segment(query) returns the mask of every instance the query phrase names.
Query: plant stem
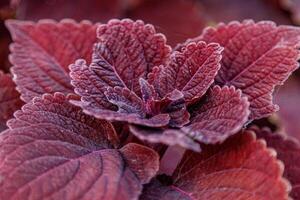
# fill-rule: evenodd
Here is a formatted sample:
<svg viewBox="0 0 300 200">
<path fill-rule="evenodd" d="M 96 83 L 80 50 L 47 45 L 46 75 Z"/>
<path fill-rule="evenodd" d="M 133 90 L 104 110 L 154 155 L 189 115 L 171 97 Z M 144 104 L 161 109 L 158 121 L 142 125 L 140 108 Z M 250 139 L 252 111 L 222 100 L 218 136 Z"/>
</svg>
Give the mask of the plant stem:
<svg viewBox="0 0 300 200">
<path fill-rule="evenodd" d="M 185 152 L 185 148 L 181 147 L 182 146 L 174 145 L 176 146 L 172 146 L 168 147 L 164 155 L 162 156 L 160 168 L 160 172 L 161 174 L 165 174 L 171 176 L 182 159 L 183 156 Z"/>
</svg>

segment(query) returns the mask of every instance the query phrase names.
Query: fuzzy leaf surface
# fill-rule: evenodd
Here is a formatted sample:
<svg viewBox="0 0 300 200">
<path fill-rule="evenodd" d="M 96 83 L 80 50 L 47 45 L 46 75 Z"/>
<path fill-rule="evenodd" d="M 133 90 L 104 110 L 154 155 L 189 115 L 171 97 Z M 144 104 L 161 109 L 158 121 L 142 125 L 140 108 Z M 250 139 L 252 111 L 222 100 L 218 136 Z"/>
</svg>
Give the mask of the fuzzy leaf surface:
<svg viewBox="0 0 300 200">
<path fill-rule="evenodd" d="M 0 199 L 18 199 L 30 200 L 35 199 L 87 199 L 107 199 L 126 200 L 137 199 L 142 189 L 142 183 L 146 183 L 154 176 L 158 169 L 158 156 L 152 149 L 136 144 L 128 144 L 120 150 L 114 148 L 117 144 L 114 130 L 111 124 L 103 120 L 99 120 L 84 114 L 81 109 L 69 103 L 70 97 L 66 97 L 59 92 L 52 95 L 46 94 L 39 98 L 35 98 L 15 114 L 16 118 L 8 122 L 10 129 L 1 134 L 0 145 L 0 172 L 2 180 L 0 184 Z M 126 160 L 133 157 L 135 151 L 135 162 L 128 163 Z M 146 165 L 148 168 L 139 168 Z"/>
<path fill-rule="evenodd" d="M 235 135 L 227 140 L 222 145 L 209 145 L 203 146 L 201 154 L 189 151 L 186 152 L 182 160 L 172 176 L 173 183 L 160 183 L 165 186 L 157 188 L 155 182 L 146 186 L 142 196 L 145 199 L 187 199 L 200 200 L 204 199 L 211 200 L 234 199 L 251 200 L 266 200 L 270 199 L 279 200 L 287 200 L 288 196 L 289 186 L 286 180 L 282 177 L 283 167 L 275 157 L 275 153 L 267 148 L 265 142 L 261 140 L 256 140 L 253 132 L 243 132 L 245 133 Z"/>
<path fill-rule="evenodd" d="M 88 112 L 92 113 L 98 109 L 103 109 L 116 110 L 116 107 L 108 101 L 104 94 L 108 87 L 120 87 L 127 88 L 142 98 L 141 90 L 139 81 L 141 78 L 145 79 L 154 66 L 164 64 L 168 59 L 170 51 L 170 47 L 165 44 L 165 38 L 162 34 L 157 34 L 153 26 L 148 24 L 145 24 L 141 21 L 133 21 L 126 19 L 124 20 L 110 20 L 107 24 L 99 26 L 97 32 L 98 42 L 94 48 L 92 63 L 88 67 L 86 62 L 82 60 L 78 61 L 70 67 L 71 71 L 70 75 L 72 80 L 72 84 L 75 88 L 75 92 L 80 95 L 83 109 Z"/>
<path fill-rule="evenodd" d="M 186 102 L 189 103 L 193 102 L 199 99 L 208 89 L 213 82 L 216 75 L 220 67 L 221 53 L 223 48 L 218 45 L 214 43 L 210 44 L 206 44 L 205 42 L 201 42 L 197 43 L 189 43 L 181 49 L 181 52 L 175 50 L 171 56 L 171 60 L 169 64 L 161 70 L 159 75 L 154 78 L 158 79 L 153 81 L 155 87 L 156 86 L 159 93 L 162 97 L 176 89 L 182 92 L 184 95 Z M 150 77 L 153 75 L 149 75 Z"/>
<path fill-rule="evenodd" d="M 237 90 L 233 87 L 224 87 L 215 86 L 211 90 L 204 101 L 200 102 L 199 105 L 190 108 L 191 110 L 191 124 L 180 129 L 187 135 L 196 140 L 208 144 L 213 144 L 223 142 L 227 138 L 233 134 L 237 133 L 241 129 L 248 118 L 249 114 L 249 103 L 246 98 L 241 96 L 241 91 Z"/>
<path fill-rule="evenodd" d="M 250 102 L 250 111 L 251 109 L 250 119 L 256 119 L 268 116 L 278 110 L 278 106 L 273 104 L 273 99 L 272 94 L 276 85 L 281 85 L 298 66 L 300 37 L 300 30 L 298 27 L 286 26 L 276 26 L 273 22 L 263 21 L 255 23 L 249 19 L 241 23 L 237 22 L 232 22 L 226 25 L 221 23 L 215 28 L 207 28 L 200 37 L 192 40 L 196 41 L 201 40 L 208 42 L 216 42 L 225 48 L 222 57 L 221 68 L 216 78 L 216 82 L 221 85 L 232 85 L 241 90 L 245 96 L 247 96 Z"/>
<path fill-rule="evenodd" d="M 14 42 L 11 46 L 11 53 L 10 60 L 13 65 L 12 70 L 13 73 L 16 77 L 15 82 L 17 85 L 17 89 L 20 91 L 22 100 L 29 102 L 34 96 L 40 96 L 45 93 L 63 92 L 64 94 L 73 93 L 73 89 L 70 83 L 68 66 L 77 59 L 82 58 L 90 60 L 92 53 L 92 49 L 93 45 L 96 41 L 96 26 L 87 21 L 84 21 L 77 23 L 71 20 L 63 20 L 59 22 L 48 20 L 42 20 L 36 23 L 30 22 L 25 22 L 13 20 L 9 20 L 6 24 L 12 36 Z"/>
</svg>

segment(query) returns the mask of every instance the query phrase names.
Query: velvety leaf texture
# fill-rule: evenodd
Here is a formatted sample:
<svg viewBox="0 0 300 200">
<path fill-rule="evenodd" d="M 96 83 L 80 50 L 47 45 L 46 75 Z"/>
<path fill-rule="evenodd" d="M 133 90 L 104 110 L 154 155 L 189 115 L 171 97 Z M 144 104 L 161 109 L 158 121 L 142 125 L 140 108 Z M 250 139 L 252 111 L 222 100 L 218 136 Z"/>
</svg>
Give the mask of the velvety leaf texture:
<svg viewBox="0 0 300 200">
<path fill-rule="evenodd" d="M 284 136 L 276 133 L 273 133 L 269 130 L 267 128 L 263 129 L 259 129 L 256 127 L 251 127 L 251 130 L 254 130 L 256 133 L 258 138 L 262 138 L 266 140 L 268 147 L 273 148 L 276 150 L 278 158 L 282 161 L 283 161 L 285 168 L 284 173 L 284 177 L 286 177 L 290 182 L 292 186 L 292 190 L 290 194 L 291 197 L 296 200 L 300 198 L 300 167 L 299 169 L 300 163 L 300 146 L 298 141 L 293 138 Z"/>
<path fill-rule="evenodd" d="M 127 88 L 141 98 L 141 90 L 139 82 L 140 78 L 146 78 L 148 74 L 154 66 L 163 64 L 166 62 L 170 52 L 170 47 L 166 45 L 164 36 L 156 33 L 153 26 L 139 21 L 134 22 L 128 19 L 123 20 L 111 20 L 105 25 L 101 25 L 98 29 L 98 42 L 95 46 L 92 62 L 88 68 L 85 61 L 79 60 L 74 64 L 70 66 L 71 71 L 70 75 L 72 79 L 72 84 L 75 88 L 75 92 L 81 96 L 82 107 L 86 112 L 90 112 L 96 115 L 99 109 L 108 109 L 112 110 L 116 108 L 109 102 L 104 94 L 108 87 L 117 87 Z"/>
<path fill-rule="evenodd" d="M 282 178 L 283 168 L 282 164 L 276 159 L 274 151 L 267 149 L 264 141 L 255 139 L 253 132 L 245 132 L 232 137 L 226 141 L 221 145 L 203 146 L 202 153 L 186 152 L 181 162 L 172 176 L 173 184 L 165 183 L 164 187 L 157 187 L 154 182 L 145 187 L 144 199 L 172 199 L 215 200 L 232 199 L 263 200 L 267 200 L 271 199 L 278 200 L 288 199 L 289 184 Z M 169 198 L 166 197 L 173 195 Z"/>
<path fill-rule="evenodd" d="M 241 91 L 237 90 L 233 87 L 226 87 L 220 88 L 218 85 L 212 88 L 207 97 L 204 101 L 200 103 L 200 106 L 191 107 L 192 112 L 191 120 L 191 124 L 180 129 L 186 134 L 195 139 L 201 142 L 211 144 L 219 142 L 223 142 L 226 138 L 233 134 L 237 133 L 243 126 L 248 119 L 249 113 L 249 103 L 245 97 L 241 97 Z"/>
<path fill-rule="evenodd" d="M 197 41 L 202 40 L 208 42 L 216 42 L 224 47 L 223 57 L 221 64 L 221 68 L 216 78 L 216 82 L 221 85 L 232 85 L 242 90 L 243 94 L 248 97 L 250 104 L 250 108 L 251 112 L 250 119 L 256 119 L 265 117 L 278 110 L 278 106 L 273 104 L 272 99 L 272 94 L 275 86 L 282 84 L 287 78 L 298 66 L 299 51 L 298 50 L 300 38 L 300 28 L 289 26 L 276 26 L 273 22 L 265 21 L 255 23 L 249 19 L 241 23 L 235 22 L 227 24 L 220 24 L 215 28 L 209 28 L 205 29 L 202 35 L 192 41 Z"/>
<path fill-rule="evenodd" d="M 208 44 L 204 42 L 200 42 L 198 43 L 190 43 L 182 48 L 182 52 L 174 51 L 171 57 L 171 61 L 167 66 L 163 68 L 158 76 L 156 76 L 154 81 L 154 86 L 156 86 L 159 93 L 162 97 L 171 92 L 175 89 L 177 89 L 183 93 L 186 101 L 189 102 L 193 102 L 201 97 L 207 90 L 212 83 L 220 67 L 221 53 L 223 49 L 219 45 L 214 43 Z M 159 83 L 157 86 L 155 83 Z"/>
<path fill-rule="evenodd" d="M 193 150 L 198 152 L 201 150 L 199 144 L 185 134 L 181 131 L 173 129 L 165 129 L 167 130 L 157 128 L 153 128 L 138 126 L 130 125 L 130 131 L 141 140 L 143 140 L 154 143 L 161 143 L 166 144 L 171 146 L 174 145 L 179 145 L 185 148 Z"/>
<path fill-rule="evenodd" d="M 96 41 L 96 26 L 87 21 L 82 21 L 81 23 L 77 23 L 71 20 L 64 20 L 57 22 L 50 20 L 42 20 L 36 23 L 10 20 L 6 23 L 11 33 L 14 42 L 11 46 L 11 53 L 10 60 L 13 65 L 12 70 L 15 77 L 14 81 L 16 82 L 18 91 L 20 91 L 22 100 L 26 102 L 30 101 L 34 96 L 40 96 L 44 93 L 48 93 L 61 92 L 65 94 L 73 93 L 73 89 L 70 83 L 68 66 L 79 58 L 91 59 L 93 45 Z"/>
<path fill-rule="evenodd" d="M 137 144 L 129 143 L 120 150 L 113 148 L 116 144 L 116 136 L 113 127 L 109 122 L 98 120 L 84 114 L 81 109 L 68 103 L 71 97 L 66 97 L 59 92 L 52 95 L 46 94 L 41 97 L 35 98 L 15 114 L 16 118 L 8 122 L 10 129 L 0 134 L 0 172 L 1 176 L 0 189 L 0 199 L 16 199 L 67 199 L 101 199 L 105 200 L 109 199 L 122 200 L 137 199 L 142 189 L 142 184 L 147 182 L 154 176 L 158 169 L 158 156 L 153 150 Z"/>
</svg>

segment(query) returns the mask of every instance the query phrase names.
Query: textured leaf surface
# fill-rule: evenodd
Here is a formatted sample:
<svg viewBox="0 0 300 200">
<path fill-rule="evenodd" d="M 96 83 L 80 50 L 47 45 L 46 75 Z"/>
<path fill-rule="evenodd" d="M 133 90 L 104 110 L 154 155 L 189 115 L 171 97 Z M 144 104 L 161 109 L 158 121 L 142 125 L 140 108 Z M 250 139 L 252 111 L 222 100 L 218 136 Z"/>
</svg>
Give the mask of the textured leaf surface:
<svg viewBox="0 0 300 200">
<path fill-rule="evenodd" d="M 20 94 L 16 91 L 14 82 L 12 80 L 11 76 L 0 71 L 0 114 L 1 112 L 0 119 L 0 129 L 2 130 L 6 128 L 6 121 L 11 118 L 13 117 L 13 113 L 21 107 L 23 103 L 20 99 Z"/>
<path fill-rule="evenodd" d="M 201 150 L 199 144 L 193 141 L 194 140 L 188 137 L 188 136 L 184 134 L 180 131 L 173 129 L 165 129 L 167 130 L 157 128 L 153 128 L 138 126 L 130 125 L 130 129 L 131 133 L 138 137 L 140 140 L 144 140 L 153 143 L 160 143 L 172 146 L 174 145 L 178 145 L 187 149 L 191 149 L 191 150 L 199 152 Z"/>
<path fill-rule="evenodd" d="M 286 137 L 282 135 L 270 132 L 268 129 L 261 129 L 255 128 L 251 127 L 256 133 L 258 138 L 262 138 L 266 140 L 268 147 L 273 148 L 276 150 L 278 158 L 279 159 L 284 163 L 285 168 L 284 173 L 284 177 L 286 177 L 290 182 L 292 186 L 292 191 L 291 191 L 290 195 L 294 200 L 300 199 L 300 147 L 299 142 L 292 138 Z"/>
<path fill-rule="evenodd" d="M 211 144 L 222 142 L 228 137 L 233 134 L 237 133 L 243 126 L 248 119 L 249 111 L 249 103 L 245 97 L 241 97 L 241 91 L 237 90 L 233 87 L 226 87 L 221 88 L 218 86 L 214 86 L 211 90 L 205 100 L 201 102 L 197 105 L 195 107 L 191 107 L 191 124 L 180 129 L 187 135 L 199 141 L 204 143 Z"/>
<path fill-rule="evenodd" d="M 166 38 L 161 34 L 157 34 L 153 26 L 149 24 L 145 24 L 139 20 L 134 22 L 128 19 L 123 20 L 112 20 L 105 24 L 100 26 L 97 31 L 98 38 L 102 51 L 98 51 L 98 56 L 104 58 L 108 63 L 112 65 L 116 74 L 131 91 L 132 89 L 135 93 L 140 94 L 139 78 L 146 78 L 147 74 L 151 71 L 154 66 L 157 66 L 165 63 L 168 58 L 170 51 L 170 47 L 166 45 Z"/>
<path fill-rule="evenodd" d="M 80 23 L 76 23 L 70 20 L 62 20 L 61 22 L 57 22 L 49 20 L 43 20 L 36 23 L 9 20 L 7 24 L 12 36 L 14 42 L 11 46 L 11 53 L 10 60 L 13 65 L 12 71 L 15 76 L 15 81 L 17 85 L 17 89 L 20 91 L 22 99 L 27 102 L 36 96 L 39 96 L 44 93 L 48 93 L 61 92 L 66 94 L 69 93 L 73 93 L 73 89 L 70 83 L 70 79 L 68 73 L 68 66 L 76 60 L 76 59 L 83 58 L 90 60 L 92 53 L 92 49 L 93 45 L 96 41 L 96 25 L 92 25 L 90 22 L 84 21 Z"/>
<path fill-rule="evenodd" d="M 147 182 L 157 171 L 158 155 L 150 149 L 136 144 L 129 144 L 118 150 L 113 148 L 115 141 L 115 134 L 110 123 L 95 119 L 82 113 L 81 109 L 70 104 L 65 96 L 56 92 L 54 96 L 46 94 L 39 98 L 35 98 L 29 103 L 16 113 L 16 118 L 8 122 L 11 129 L 2 133 L 0 137 L 0 172 L 1 176 L 0 189 L 0 199 L 8 199 L 77 199 L 117 199 L 124 200 L 137 198 L 142 188 L 141 184 Z M 126 159 L 133 158 L 133 150 L 136 157 L 135 162 L 127 163 Z M 139 168 L 142 166 L 150 166 L 146 168 Z"/>
<path fill-rule="evenodd" d="M 162 97 L 176 89 L 180 90 L 184 95 L 185 99 L 188 103 L 193 102 L 201 97 L 207 90 L 213 82 L 216 75 L 220 67 L 220 64 L 222 48 L 217 44 L 213 43 L 211 44 L 207 44 L 204 42 L 196 43 L 190 43 L 183 47 L 181 52 L 175 51 L 172 55 L 170 64 L 161 70 L 159 76 L 154 77 L 159 80 L 154 80 L 154 84 Z"/>
<path fill-rule="evenodd" d="M 278 110 L 278 107 L 272 103 L 272 94 L 275 86 L 281 85 L 284 81 L 298 66 L 299 51 L 298 50 L 300 38 L 300 29 L 295 27 L 287 26 L 276 26 L 273 22 L 264 21 L 257 23 L 249 20 L 242 23 L 234 22 L 227 25 L 223 24 L 218 25 L 217 28 L 207 28 L 202 35 L 194 40 L 203 40 L 207 42 L 216 42 L 225 48 L 222 59 L 221 68 L 216 79 L 217 83 L 223 85 L 233 85 L 241 90 L 248 98 L 250 102 L 250 108 L 251 112 L 250 119 L 255 119 L 264 117 L 269 115 L 273 112 Z"/>
<path fill-rule="evenodd" d="M 131 91 L 127 88 L 117 87 L 113 87 L 115 88 L 108 88 L 106 92 L 105 91 L 105 95 L 109 102 L 117 106 L 118 108 L 118 112 L 120 113 L 131 114 L 136 114 L 140 116 L 141 117 L 145 117 L 146 110 L 145 109 L 142 99 L 139 98 L 135 93 Z"/>
<path fill-rule="evenodd" d="M 172 177 L 174 184 L 165 184 L 170 188 L 160 191 L 155 188 L 157 192 L 153 195 L 153 192 L 149 191 L 146 194 L 152 195 L 148 198 L 159 196 L 163 197 L 167 194 L 166 191 L 177 189 L 176 195 L 173 199 L 179 198 L 182 193 L 189 195 L 190 199 L 197 199 L 217 200 L 228 199 L 267 200 L 271 199 L 278 200 L 288 199 L 288 193 L 289 187 L 285 179 L 282 179 L 283 167 L 275 156 L 275 152 L 266 148 L 265 142 L 260 140 L 256 140 L 254 134 L 250 132 L 246 132 L 236 135 L 226 141 L 221 145 L 211 145 L 203 146 L 202 153 L 186 152 L 181 162 Z"/>
<path fill-rule="evenodd" d="M 116 20 L 111 20 L 105 25 L 101 25 L 98 30 L 98 37 L 99 43 L 95 45 L 93 57 L 91 65 L 88 67 L 85 61 L 81 60 L 70 66 L 71 71 L 70 75 L 72 79 L 72 84 L 75 88 L 75 92 L 81 96 L 81 100 L 85 105 L 84 110 L 91 112 L 98 109 L 114 109 L 112 104 L 110 104 L 104 94 L 108 87 L 126 87 L 142 98 L 139 83 L 140 78 L 145 78 L 154 66 L 165 63 L 169 55 L 170 47 L 166 45 L 164 36 L 156 33 L 152 25 L 145 24 L 141 21 L 134 22 L 127 19 L 122 21 Z"/>
<path fill-rule="evenodd" d="M 169 126 L 174 127 L 181 127 L 189 123 L 190 114 L 187 110 L 187 109 L 183 93 L 176 89 L 169 93 L 162 99 L 155 102 L 152 110 L 155 112 L 160 113 L 160 112 L 168 114 L 170 118 Z"/>
</svg>

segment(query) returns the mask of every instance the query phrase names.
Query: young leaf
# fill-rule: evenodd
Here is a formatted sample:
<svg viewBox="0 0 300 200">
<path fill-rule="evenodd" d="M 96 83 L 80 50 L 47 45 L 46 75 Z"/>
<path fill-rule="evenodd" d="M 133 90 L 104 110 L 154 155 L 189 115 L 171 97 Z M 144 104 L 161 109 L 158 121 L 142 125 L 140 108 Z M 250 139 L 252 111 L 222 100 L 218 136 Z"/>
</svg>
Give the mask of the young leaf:
<svg viewBox="0 0 300 200">
<path fill-rule="evenodd" d="M 203 40 L 207 42 L 216 42 L 225 48 L 221 64 L 221 68 L 216 78 L 216 82 L 221 85 L 232 85 L 242 90 L 243 94 L 248 97 L 250 104 L 250 111 L 251 109 L 250 119 L 256 119 L 265 117 L 278 110 L 278 107 L 272 103 L 272 94 L 275 86 L 282 84 L 287 78 L 298 66 L 299 51 L 298 50 L 300 43 L 300 28 L 289 26 L 276 26 L 273 22 L 265 21 L 255 23 L 249 19 L 241 23 L 235 22 L 227 24 L 220 24 L 215 28 L 207 28 L 200 37 L 193 39 L 194 41 Z"/>
<path fill-rule="evenodd" d="M 183 93 L 187 103 L 192 103 L 199 99 L 207 90 L 213 82 L 216 75 L 220 67 L 221 53 L 223 49 L 219 45 L 214 43 L 208 44 L 204 42 L 196 43 L 189 43 L 184 47 L 183 47 L 181 52 L 176 51 L 172 54 L 171 58 L 171 62 L 167 66 L 162 69 L 159 75 L 154 78 L 158 79 L 153 81 L 159 93 L 162 98 L 167 94 L 171 92 L 175 89 L 177 89 Z M 155 83 L 160 83 L 157 86 Z"/>
<path fill-rule="evenodd" d="M 227 140 L 222 145 L 211 145 L 203 146 L 202 153 L 186 152 L 183 158 L 172 177 L 173 184 L 164 183 L 166 188 L 159 190 L 152 183 L 145 187 L 142 197 L 145 199 L 157 199 L 164 198 L 167 200 L 175 199 L 183 196 L 186 199 L 200 200 L 205 199 L 209 200 L 230 199 L 270 199 L 279 200 L 288 199 L 289 186 L 285 179 L 282 178 L 283 168 L 280 162 L 276 159 L 274 151 L 267 149 L 264 141 L 255 139 L 253 132 L 245 132 L 234 136 Z"/>
<path fill-rule="evenodd" d="M 23 104 L 23 102 L 19 99 L 20 95 L 15 89 L 15 84 L 12 80 L 11 76 L 8 74 L 4 74 L 1 70 L 0 73 L 0 111 L 1 115 L 0 120 L 0 130 L 2 130 L 6 128 L 6 121 L 11 118 L 13 117 L 13 113 L 20 108 Z"/>
<path fill-rule="evenodd" d="M 48 20 L 42 20 L 36 23 L 30 22 L 24 22 L 12 20 L 8 20 L 6 24 L 11 33 L 14 42 L 11 46 L 11 53 L 10 60 L 13 65 L 12 71 L 15 76 L 15 80 L 17 87 L 21 94 L 21 99 L 26 102 L 30 101 L 33 97 L 42 95 L 44 93 L 48 93 L 61 92 L 66 94 L 69 93 L 73 93 L 73 89 L 70 83 L 70 79 L 68 73 L 68 66 L 79 58 L 84 58 L 90 60 L 92 52 L 92 47 L 96 40 L 96 25 L 91 24 L 90 22 L 84 21 L 77 23 L 71 20 L 63 20 L 59 22 Z"/>
<path fill-rule="evenodd" d="M 101 25 L 97 30 L 99 43 L 95 45 L 93 57 L 91 65 L 88 67 L 85 61 L 81 60 L 70 66 L 71 71 L 70 75 L 72 79 L 71 83 L 75 88 L 75 92 L 81 96 L 82 107 L 86 111 L 93 113 L 94 110 L 101 109 L 112 109 L 113 105 L 109 103 L 104 94 L 108 87 L 126 87 L 134 92 L 141 97 L 141 94 L 139 82 L 140 78 L 146 78 L 147 75 L 155 65 L 164 64 L 168 58 L 170 51 L 170 47 L 166 45 L 164 36 L 156 33 L 153 26 L 148 24 L 145 25 L 142 21 L 138 21 L 134 22 L 127 19 L 122 21 L 116 20 L 112 20 L 106 25 Z"/>
<path fill-rule="evenodd" d="M 153 26 L 149 24 L 145 25 L 142 21 L 138 20 L 134 22 L 128 19 L 122 20 L 111 20 L 106 24 L 100 25 L 97 31 L 97 35 L 102 51 L 95 52 L 101 57 L 111 64 L 116 74 L 120 78 L 127 88 L 133 91 L 140 96 L 140 91 L 139 78 L 146 78 L 148 73 L 152 70 L 153 67 L 163 64 L 167 61 L 171 48 L 167 46 L 165 37 L 161 34 L 157 34 Z"/>
<path fill-rule="evenodd" d="M 110 199 L 126 200 L 137 199 L 141 191 L 143 183 L 147 183 L 155 174 L 158 169 L 158 156 L 152 149 L 136 144 L 128 144 L 120 150 L 113 148 L 114 138 L 114 131 L 111 124 L 102 120 L 97 120 L 82 113 L 81 109 L 68 103 L 69 99 L 59 92 L 52 95 L 47 94 L 33 100 L 16 113 L 16 118 L 9 123 L 10 129 L 0 134 L 0 172 L 1 176 L 0 189 L 0 199 L 64 199 L 68 200 L 75 199 L 99 199 L 103 200 Z M 135 155 L 135 161 L 131 160 Z"/>
<path fill-rule="evenodd" d="M 293 199 L 299 199 L 300 197 L 300 167 L 299 169 L 300 163 L 300 147 L 299 142 L 295 139 L 290 137 L 286 137 L 282 135 L 274 133 L 267 129 L 259 129 L 256 127 L 251 127 L 250 129 L 255 131 L 258 138 L 263 138 L 267 143 L 268 147 L 273 148 L 276 150 L 278 158 L 279 159 L 284 163 L 285 170 L 284 171 L 284 177 L 286 177 L 290 182 L 292 186 L 292 189 L 290 195 Z"/>
<path fill-rule="evenodd" d="M 243 126 L 247 120 L 249 115 L 249 103 L 245 97 L 241 97 L 241 91 L 237 90 L 233 87 L 226 87 L 221 88 L 218 86 L 214 86 L 211 90 L 205 100 L 195 107 L 191 107 L 191 124 L 180 129 L 187 135 L 193 138 L 198 141 L 208 144 L 218 143 L 222 142 L 231 135 L 237 133 Z"/>
</svg>

